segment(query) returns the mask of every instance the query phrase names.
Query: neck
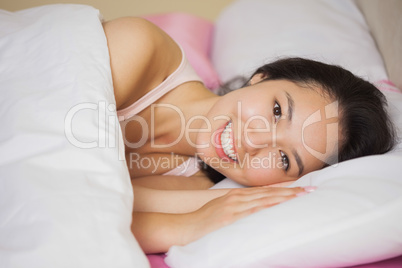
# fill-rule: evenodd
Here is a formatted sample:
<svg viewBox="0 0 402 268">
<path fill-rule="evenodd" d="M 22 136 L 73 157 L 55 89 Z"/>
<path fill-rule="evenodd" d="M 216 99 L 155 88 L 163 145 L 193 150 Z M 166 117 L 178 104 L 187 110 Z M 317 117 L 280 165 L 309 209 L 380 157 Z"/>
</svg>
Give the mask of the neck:
<svg viewBox="0 0 402 268">
<path fill-rule="evenodd" d="M 201 119 L 205 116 L 220 97 L 216 95 L 199 83 L 194 83 L 191 88 L 181 92 L 175 96 L 169 96 L 175 101 L 167 101 L 170 106 L 165 106 L 159 111 L 158 118 L 155 125 L 158 126 L 155 131 L 154 139 L 156 144 L 167 145 L 170 145 L 160 150 L 169 153 L 173 152 L 177 154 L 193 156 L 195 155 L 197 151 L 195 145 L 198 132 L 205 121 Z"/>
</svg>

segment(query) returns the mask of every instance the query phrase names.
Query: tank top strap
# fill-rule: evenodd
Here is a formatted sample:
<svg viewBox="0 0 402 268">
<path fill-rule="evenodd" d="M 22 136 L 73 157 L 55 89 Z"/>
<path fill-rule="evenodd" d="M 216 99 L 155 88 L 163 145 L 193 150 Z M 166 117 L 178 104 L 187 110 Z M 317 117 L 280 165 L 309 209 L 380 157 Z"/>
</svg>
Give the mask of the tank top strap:
<svg viewBox="0 0 402 268">
<path fill-rule="evenodd" d="M 180 165 L 173 169 L 161 175 L 181 176 L 189 177 L 195 174 L 196 173 L 200 170 L 197 159 L 196 157 L 190 157 L 189 159 L 184 162 Z"/>
<path fill-rule="evenodd" d="M 164 95 L 178 86 L 186 82 L 191 81 L 202 81 L 195 71 L 189 63 L 185 55 L 183 48 L 179 45 L 182 55 L 182 59 L 180 64 L 178 68 L 171 74 L 160 84 L 131 105 L 123 109 L 117 111 L 119 121 L 124 121 L 139 113 L 146 108 L 156 101 Z"/>
</svg>

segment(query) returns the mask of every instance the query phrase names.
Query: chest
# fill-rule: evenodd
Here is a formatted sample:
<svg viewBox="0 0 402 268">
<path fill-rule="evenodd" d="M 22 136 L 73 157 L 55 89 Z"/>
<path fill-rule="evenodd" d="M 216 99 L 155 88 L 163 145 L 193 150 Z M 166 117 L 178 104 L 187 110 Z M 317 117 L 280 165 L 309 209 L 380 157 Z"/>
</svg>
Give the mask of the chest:
<svg viewBox="0 0 402 268">
<path fill-rule="evenodd" d="M 135 178 L 153 175 L 162 175 L 165 173 L 177 168 L 185 170 L 194 170 L 194 167 L 190 166 L 189 160 L 188 162 L 189 157 L 175 154 L 155 153 L 143 154 L 136 152 L 126 152 L 126 160 L 127 164 L 130 174 L 131 178 Z"/>
</svg>

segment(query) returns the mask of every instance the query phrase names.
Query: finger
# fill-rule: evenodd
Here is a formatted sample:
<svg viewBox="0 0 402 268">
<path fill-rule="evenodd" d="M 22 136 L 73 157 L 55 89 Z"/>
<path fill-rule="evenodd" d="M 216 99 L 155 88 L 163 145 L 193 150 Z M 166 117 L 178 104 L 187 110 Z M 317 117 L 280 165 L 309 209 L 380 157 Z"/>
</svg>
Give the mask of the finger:
<svg viewBox="0 0 402 268">
<path fill-rule="evenodd" d="M 242 211 L 240 211 L 237 213 L 235 215 L 236 218 L 241 218 L 252 214 L 267 208 L 272 207 L 279 204 L 290 200 L 296 197 L 294 197 L 288 196 L 290 197 L 279 197 L 275 199 L 272 199 L 268 202 L 264 202 L 250 205 L 249 208 Z"/>
<path fill-rule="evenodd" d="M 255 188 L 245 191 L 233 191 L 228 193 L 228 196 L 233 196 L 234 199 L 238 198 L 239 200 L 244 201 L 250 201 L 261 198 L 265 197 L 278 196 L 289 196 L 296 195 L 306 190 L 303 190 L 305 189 L 299 187 L 295 188 L 281 188 L 277 189 L 267 188 L 262 188 L 258 187 L 260 188 Z"/>
<path fill-rule="evenodd" d="M 270 207 L 279 204 L 297 197 L 296 195 L 290 195 L 288 196 L 283 196 L 267 197 L 256 200 L 252 202 L 249 203 L 253 203 L 249 205 L 251 206 L 260 207 Z"/>
<path fill-rule="evenodd" d="M 283 187 L 279 187 L 268 185 L 264 186 L 260 186 L 260 188 L 266 188 L 275 190 L 280 191 L 286 189 L 291 189 L 296 191 L 303 190 L 301 191 L 311 192 L 315 191 L 317 188 L 317 186 L 311 186 L 297 187 L 287 188 Z"/>
<path fill-rule="evenodd" d="M 290 188 L 284 187 L 259 187 L 268 191 L 272 191 L 273 193 L 277 193 L 283 195 L 291 195 L 295 193 L 298 193 L 306 190 L 302 187 L 294 187 Z"/>
<path fill-rule="evenodd" d="M 258 189 L 264 191 L 279 193 L 286 193 L 299 192 L 304 190 L 304 188 L 302 187 L 270 187 L 260 186 L 262 187 L 257 187 L 254 189 Z"/>
<path fill-rule="evenodd" d="M 236 220 L 257 212 L 263 209 L 265 209 L 293 199 L 298 196 L 297 193 L 304 193 L 308 194 L 310 192 L 315 190 L 315 187 L 310 187 L 306 189 L 303 188 L 294 189 L 294 194 L 284 195 L 264 196 L 260 198 L 256 198 L 249 201 L 241 200 L 236 204 L 234 204 L 232 216 L 233 216 L 233 220 Z M 257 195 L 251 195 L 255 197 Z"/>
<path fill-rule="evenodd" d="M 314 191 L 318 188 L 315 186 L 297 187 L 290 188 L 276 187 L 267 187 L 263 186 L 260 188 L 270 189 L 279 195 L 287 195 L 298 194 L 304 192 L 305 192 L 309 193 Z"/>
<path fill-rule="evenodd" d="M 296 197 L 296 195 L 292 195 L 294 196 L 283 196 L 265 197 L 248 201 L 239 201 L 236 203 L 232 203 L 230 208 L 226 207 L 234 214 L 239 213 L 246 213 L 247 215 L 247 211 L 253 211 L 258 208 L 265 208 L 276 205 L 283 202 L 287 201 Z"/>
<path fill-rule="evenodd" d="M 277 196 L 279 197 L 269 198 L 263 198 L 259 200 L 255 200 L 254 202 L 248 202 L 239 204 L 235 206 L 230 209 L 230 220 L 226 220 L 226 225 L 237 220 L 262 210 L 279 204 L 292 199 L 296 197 L 297 196 Z"/>
</svg>

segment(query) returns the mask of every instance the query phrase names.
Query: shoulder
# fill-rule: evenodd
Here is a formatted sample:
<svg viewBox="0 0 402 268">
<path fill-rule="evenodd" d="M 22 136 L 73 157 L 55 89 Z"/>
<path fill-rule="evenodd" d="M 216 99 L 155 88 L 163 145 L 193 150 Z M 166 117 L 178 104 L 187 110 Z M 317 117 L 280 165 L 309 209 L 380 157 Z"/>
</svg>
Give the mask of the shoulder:
<svg viewBox="0 0 402 268">
<path fill-rule="evenodd" d="M 108 44 L 110 57 L 113 80 L 117 105 L 118 108 L 122 106 L 127 102 L 133 102 L 161 82 L 180 65 L 182 55 L 179 47 L 168 35 L 155 25 L 145 19 L 133 17 L 127 17 L 105 22 L 103 25 Z"/>
<path fill-rule="evenodd" d="M 151 49 L 155 43 L 153 42 L 161 41 L 161 35 L 159 32 L 160 30 L 154 25 L 148 21 L 144 19 L 135 17 L 125 17 L 105 22 L 103 25 L 108 41 L 108 45 L 123 47 L 127 47 L 131 42 L 131 44 L 135 43 L 145 48 Z M 141 42 L 137 41 L 141 40 Z M 124 41 L 126 42 L 119 42 Z"/>
</svg>

